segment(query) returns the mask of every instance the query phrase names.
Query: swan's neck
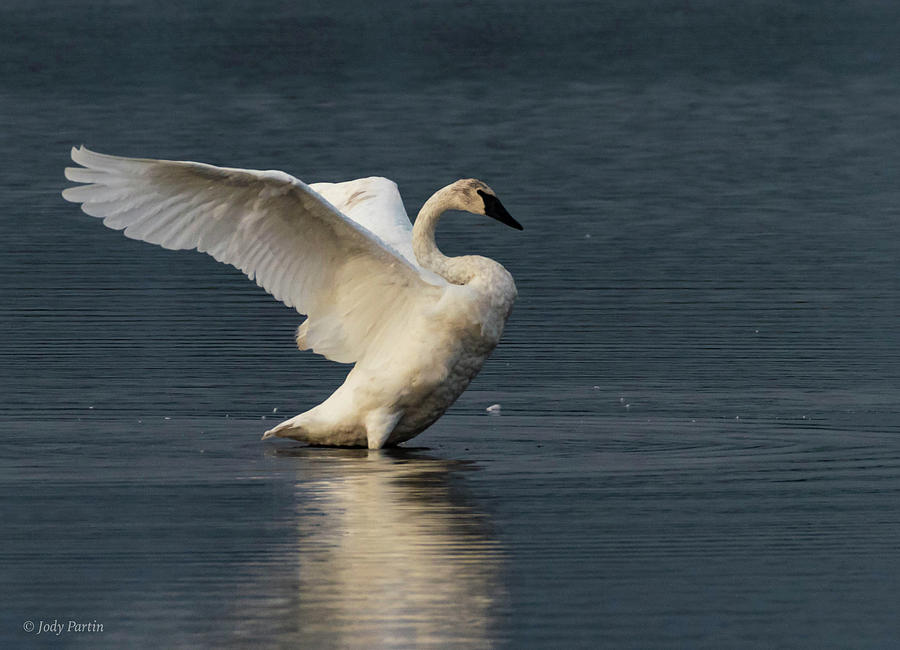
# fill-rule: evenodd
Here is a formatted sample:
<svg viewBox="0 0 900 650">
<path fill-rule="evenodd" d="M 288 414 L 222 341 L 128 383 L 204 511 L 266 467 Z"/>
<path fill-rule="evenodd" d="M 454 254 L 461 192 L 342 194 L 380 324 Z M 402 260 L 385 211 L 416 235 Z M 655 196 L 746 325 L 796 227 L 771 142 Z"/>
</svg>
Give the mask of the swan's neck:
<svg viewBox="0 0 900 650">
<path fill-rule="evenodd" d="M 466 285 L 478 271 L 467 263 L 465 257 L 447 257 L 438 248 L 435 241 L 435 230 L 443 213 L 451 209 L 461 209 L 454 200 L 454 192 L 447 186 L 434 194 L 422 207 L 415 221 L 412 236 L 413 250 L 418 261 L 421 266 L 438 274 L 453 284 Z"/>
</svg>

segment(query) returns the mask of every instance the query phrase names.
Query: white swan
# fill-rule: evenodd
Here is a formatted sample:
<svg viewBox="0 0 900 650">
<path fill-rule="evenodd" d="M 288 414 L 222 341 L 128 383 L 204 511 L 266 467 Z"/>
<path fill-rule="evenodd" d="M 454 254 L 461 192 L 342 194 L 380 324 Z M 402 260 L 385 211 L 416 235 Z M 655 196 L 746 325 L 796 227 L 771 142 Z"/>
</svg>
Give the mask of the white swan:
<svg viewBox="0 0 900 650">
<path fill-rule="evenodd" d="M 241 270 L 273 296 L 308 317 L 297 330 L 297 345 L 338 362 L 355 364 L 342 385 L 323 403 L 278 425 L 263 435 L 292 438 L 313 444 L 381 447 L 409 440 L 435 422 L 467 387 L 499 340 L 517 294 L 512 277 L 499 263 L 481 256 L 445 257 L 433 241 L 437 222 L 447 209 L 486 215 L 521 230 L 489 187 L 476 179 L 459 180 L 437 191 L 423 206 L 412 228 L 395 183 L 379 176 L 347 182 L 308 185 L 283 172 L 224 168 L 193 162 L 125 158 L 95 153 L 83 147 L 72 149 L 71 156 L 82 167 L 66 167 L 66 178 L 84 184 L 63 190 L 63 197 L 127 236 L 174 249 L 196 249 Z"/>
</svg>

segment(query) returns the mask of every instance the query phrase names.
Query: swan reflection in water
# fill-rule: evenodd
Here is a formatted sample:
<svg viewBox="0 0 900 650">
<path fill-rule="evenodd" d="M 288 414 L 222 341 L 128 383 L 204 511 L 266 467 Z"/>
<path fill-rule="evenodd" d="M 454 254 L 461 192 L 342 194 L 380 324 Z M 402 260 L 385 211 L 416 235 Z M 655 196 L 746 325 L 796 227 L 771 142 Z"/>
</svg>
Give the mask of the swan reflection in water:
<svg viewBox="0 0 900 650">
<path fill-rule="evenodd" d="M 302 459 L 296 490 L 299 536 L 299 562 L 298 631 L 311 647 L 333 645 L 344 647 L 426 646 L 485 647 L 493 643 L 493 620 L 506 599 L 498 576 L 503 554 L 500 544 L 490 537 L 488 518 L 468 505 L 461 473 L 473 467 L 467 463 L 430 458 L 410 450 L 379 451 L 340 449 L 295 448 L 278 450 L 276 454 Z"/>
</svg>

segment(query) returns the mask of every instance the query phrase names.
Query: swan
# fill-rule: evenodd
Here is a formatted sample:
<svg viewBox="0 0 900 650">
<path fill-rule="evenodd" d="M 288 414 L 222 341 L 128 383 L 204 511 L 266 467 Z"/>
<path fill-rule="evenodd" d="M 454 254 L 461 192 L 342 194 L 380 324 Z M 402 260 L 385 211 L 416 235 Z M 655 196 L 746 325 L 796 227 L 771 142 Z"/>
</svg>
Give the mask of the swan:
<svg viewBox="0 0 900 650">
<path fill-rule="evenodd" d="M 412 227 L 395 182 L 375 176 L 346 182 L 306 184 L 285 172 L 226 168 L 196 162 L 129 158 L 96 153 L 82 146 L 71 150 L 72 160 L 80 166 L 65 168 L 66 179 L 81 184 L 62 191 L 62 197 L 126 236 L 173 249 L 196 249 L 237 268 L 277 299 L 306 317 L 295 334 L 299 350 L 310 350 L 336 362 L 354 364 L 342 385 L 327 400 L 265 432 L 263 438 L 291 438 L 314 445 L 384 447 L 410 440 L 435 422 L 468 386 L 499 341 L 518 292 L 511 275 L 501 264 L 481 256 L 446 257 L 435 244 L 435 229 L 443 213 L 454 209 L 487 216 L 518 230 L 523 229 L 486 184 L 476 179 L 461 179 L 437 191 L 423 205 Z"/>
</svg>

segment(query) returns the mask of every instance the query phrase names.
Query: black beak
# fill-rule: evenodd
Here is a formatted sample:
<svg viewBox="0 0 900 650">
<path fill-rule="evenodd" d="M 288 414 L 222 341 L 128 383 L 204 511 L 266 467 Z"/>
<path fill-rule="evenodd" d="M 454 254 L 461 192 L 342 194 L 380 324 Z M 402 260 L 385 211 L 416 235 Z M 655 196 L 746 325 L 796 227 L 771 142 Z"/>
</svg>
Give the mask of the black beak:
<svg viewBox="0 0 900 650">
<path fill-rule="evenodd" d="M 482 197 L 485 208 L 485 214 L 490 217 L 497 220 L 506 225 L 521 231 L 524 227 L 516 221 L 507 211 L 496 196 L 487 193 L 481 190 L 476 191 Z"/>
</svg>

